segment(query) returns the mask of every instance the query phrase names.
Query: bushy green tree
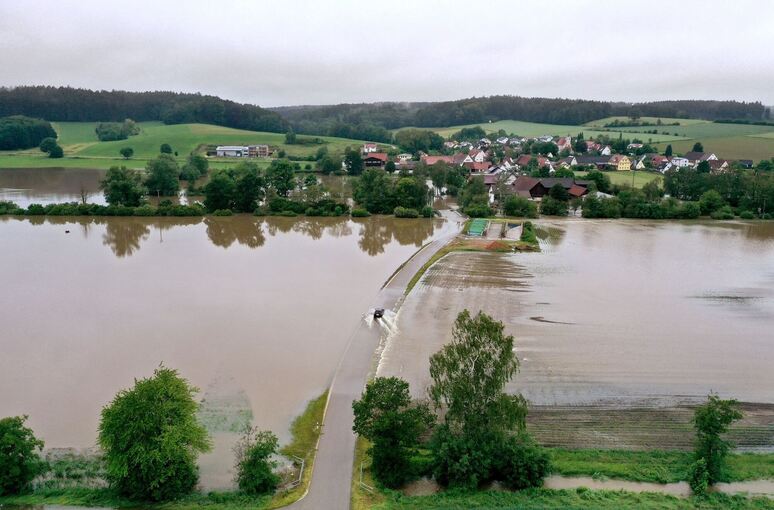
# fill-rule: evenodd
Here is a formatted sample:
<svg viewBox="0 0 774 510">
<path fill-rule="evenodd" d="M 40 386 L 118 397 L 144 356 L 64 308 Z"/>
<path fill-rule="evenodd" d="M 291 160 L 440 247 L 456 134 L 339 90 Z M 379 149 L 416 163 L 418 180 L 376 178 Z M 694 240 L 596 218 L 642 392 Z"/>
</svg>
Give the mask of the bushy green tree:
<svg viewBox="0 0 774 510">
<path fill-rule="evenodd" d="M 569 194 L 566 188 L 562 184 L 558 183 L 552 186 L 549 191 L 549 196 L 554 199 L 559 201 L 566 202 L 570 199 Z"/>
<path fill-rule="evenodd" d="M 702 143 L 700 142 L 695 142 L 692 148 L 692 151 L 695 152 L 704 152 L 704 148 Z"/>
<path fill-rule="evenodd" d="M 248 429 L 234 448 L 236 459 L 235 469 L 236 473 L 235 480 L 241 492 L 252 495 L 261 495 L 273 492 L 280 482 L 280 478 L 274 471 L 277 465 L 276 461 L 272 461 L 272 456 L 277 453 L 279 445 L 277 437 L 271 431 L 259 431 L 255 429 Z"/>
<path fill-rule="evenodd" d="M 542 198 L 540 205 L 540 213 L 544 215 L 559 216 L 568 216 L 568 203 L 565 201 L 558 200 L 549 195 L 547 195 Z"/>
<path fill-rule="evenodd" d="M 359 149 L 346 147 L 344 155 L 344 164 L 349 175 L 360 175 L 364 169 L 364 163 Z"/>
<path fill-rule="evenodd" d="M 258 171 L 258 167 L 253 163 L 241 163 L 235 170 L 234 205 L 234 210 L 241 212 L 254 212 L 258 206 L 259 201 L 263 199 L 264 193 L 265 180 Z"/>
<path fill-rule="evenodd" d="M 353 197 L 355 201 L 366 209 L 369 213 L 378 214 L 389 214 L 393 212 L 396 206 L 392 183 L 390 177 L 384 170 L 375 168 L 368 168 L 353 184 Z"/>
<path fill-rule="evenodd" d="M 120 205 L 132 207 L 140 206 L 143 202 L 147 191 L 142 182 L 142 178 L 139 173 L 123 166 L 118 168 L 114 166 L 107 171 L 105 178 L 101 181 L 100 186 L 104 193 L 106 201 L 112 205 Z"/>
<path fill-rule="evenodd" d="M 34 478 L 46 471 L 47 465 L 41 458 L 40 453 L 44 445 L 43 441 L 36 438 L 32 430 L 24 425 L 28 416 L 18 416 L 0 419 L 0 496 L 14 495 L 26 492 Z"/>
<path fill-rule="evenodd" d="M 666 147 L 664 154 L 665 157 L 671 157 L 673 154 L 673 149 L 671 144 L 668 144 Z"/>
<path fill-rule="evenodd" d="M 212 211 L 230 209 L 234 208 L 236 184 L 232 175 L 228 171 L 222 170 L 213 173 L 209 181 L 204 188 L 205 199 L 204 204 L 208 211 Z"/>
<path fill-rule="evenodd" d="M 133 148 L 129 147 L 124 147 L 119 150 L 119 152 L 124 158 L 125 159 L 129 159 L 133 156 L 134 152 Z"/>
<path fill-rule="evenodd" d="M 465 185 L 460 196 L 460 204 L 464 210 L 473 205 L 484 205 L 488 206 L 489 200 L 488 190 L 482 177 L 472 177 Z"/>
<path fill-rule="evenodd" d="M 287 197 L 296 185 L 293 164 L 289 161 L 285 159 L 278 159 L 272 161 L 265 174 L 266 181 L 266 185 L 272 189 L 276 194 L 282 197 Z"/>
<path fill-rule="evenodd" d="M 513 336 L 505 336 L 503 324 L 482 313 L 473 316 L 466 310 L 458 315 L 452 333 L 452 340 L 430 359 L 430 371 L 432 382 L 429 394 L 436 408 L 444 411 L 444 423 L 435 430 L 431 443 L 436 479 L 445 485 L 473 488 L 494 479 L 501 479 L 516 487 L 522 487 L 524 483 L 539 485 L 549 469 L 548 461 L 538 447 L 526 443 L 525 422 L 527 411 L 526 400 L 520 395 L 507 395 L 503 387 L 517 374 L 519 363 L 513 348 Z M 519 474 L 510 479 L 505 472 L 527 462 L 528 466 L 518 468 Z M 521 435 L 521 443 L 510 443 L 513 433 Z"/>
<path fill-rule="evenodd" d="M 696 461 L 703 459 L 706 464 L 707 482 L 712 485 L 721 480 L 726 456 L 732 445 L 723 438 L 732 423 L 742 418 L 742 414 L 738 409 L 738 402 L 734 400 L 723 400 L 716 395 L 710 394 L 706 403 L 696 408 L 693 421 L 696 432 L 696 444 L 695 451 Z"/>
<path fill-rule="evenodd" d="M 52 137 L 47 137 L 42 140 L 39 146 L 40 151 L 46 153 L 50 153 L 53 148 L 58 145 L 56 139 Z"/>
<path fill-rule="evenodd" d="M 178 164 L 174 157 L 166 153 L 164 153 L 149 161 L 146 166 L 147 174 L 145 184 L 150 193 L 156 193 L 162 196 L 176 196 L 179 189 L 179 178 L 180 172 Z"/>
<path fill-rule="evenodd" d="M 181 170 L 180 178 L 185 180 L 192 184 L 198 179 L 206 175 L 209 168 L 209 162 L 206 157 L 202 156 L 201 154 L 191 153 Z"/>
<path fill-rule="evenodd" d="M 335 172 L 339 171 L 341 168 L 341 160 L 335 157 L 325 154 L 318 162 L 318 166 L 320 170 L 324 175 L 328 175 Z"/>
<path fill-rule="evenodd" d="M 520 197 L 515 195 L 511 195 L 504 200 L 503 209 L 505 215 L 532 218 L 537 218 L 537 206 L 534 202 L 524 197 Z"/>
<path fill-rule="evenodd" d="M 416 475 L 411 464 L 411 458 L 416 452 L 420 437 L 432 424 L 433 418 L 426 404 L 412 403 L 410 396 L 408 383 L 398 378 L 392 377 L 387 378 L 379 377 L 368 384 L 360 400 L 353 402 L 354 420 L 353 431 L 372 442 L 371 453 L 373 462 L 372 467 L 375 478 L 386 486 L 397 489 Z"/>
<path fill-rule="evenodd" d="M 726 203 L 717 190 L 708 190 L 702 194 L 699 200 L 699 204 L 702 214 L 706 215 L 710 214 L 723 207 Z"/>
<path fill-rule="evenodd" d="M 62 147 L 58 145 L 54 145 L 48 153 L 49 154 L 49 158 L 58 159 L 63 157 L 64 153 Z"/>
<path fill-rule="evenodd" d="M 163 154 L 170 154 L 170 156 L 173 152 L 171 145 L 167 143 L 164 143 L 160 145 L 160 153 Z"/>
<path fill-rule="evenodd" d="M 428 193 L 428 189 L 425 182 L 421 179 L 413 176 L 408 176 L 399 178 L 394 187 L 395 189 L 394 193 L 397 206 L 406 208 L 421 209 L 427 203 Z"/>
<path fill-rule="evenodd" d="M 104 451 L 106 466 L 106 477 L 112 487 L 122 495 L 135 500 L 164 501 L 178 498 L 191 492 L 198 481 L 197 455 L 210 449 L 210 442 L 204 427 L 197 422 L 196 415 L 199 406 L 194 398 L 199 389 L 192 386 L 174 370 L 162 366 L 155 371 L 152 377 L 135 381 L 134 388 L 120 391 L 109 405 L 103 408 L 99 428 L 99 444 Z"/>
</svg>

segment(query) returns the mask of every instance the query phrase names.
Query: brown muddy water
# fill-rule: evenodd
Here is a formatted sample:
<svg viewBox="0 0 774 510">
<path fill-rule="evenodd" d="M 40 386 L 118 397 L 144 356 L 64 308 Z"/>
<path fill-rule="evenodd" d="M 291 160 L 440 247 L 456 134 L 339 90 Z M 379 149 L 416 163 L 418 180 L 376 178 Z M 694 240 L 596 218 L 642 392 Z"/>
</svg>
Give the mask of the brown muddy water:
<svg viewBox="0 0 774 510">
<path fill-rule="evenodd" d="M 483 311 L 506 323 L 506 332 L 513 335 L 522 370 L 507 389 L 521 392 L 535 405 L 669 406 L 694 401 L 712 391 L 748 402 L 774 403 L 774 223 L 666 222 L 566 220 L 536 222 L 540 229 L 542 253 L 493 254 L 485 253 L 450 253 L 431 268 L 405 301 L 397 317 L 397 331 L 387 343 L 379 368 L 379 375 L 396 375 L 408 379 L 416 396 L 423 396 L 429 383 L 428 357 L 448 341 L 454 319 L 461 310 Z"/>
<path fill-rule="evenodd" d="M 264 218 L 238 216 L 223 218 L 0 218 L 0 416 L 27 414 L 31 426 L 49 447 L 94 447 L 100 411 L 120 389 L 131 386 L 135 378 L 148 377 L 161 362 L 176 369 L 202 390 L 204 405 L 201 418 L 214 435 L 215 451 L 201 459 L 203 485 L 207 488 L 231 486 L 232 446 L 239 429 L 250 423 L 275 431 L 284 442 L 289 439 L 288 426 L 309 400 L 326 390 L 349 336 L 388 277 L 423 244 L 444 233 L 443 220 L 401 220 L 379 217 L 351 220 L 343 218 Z"/>
</svg>

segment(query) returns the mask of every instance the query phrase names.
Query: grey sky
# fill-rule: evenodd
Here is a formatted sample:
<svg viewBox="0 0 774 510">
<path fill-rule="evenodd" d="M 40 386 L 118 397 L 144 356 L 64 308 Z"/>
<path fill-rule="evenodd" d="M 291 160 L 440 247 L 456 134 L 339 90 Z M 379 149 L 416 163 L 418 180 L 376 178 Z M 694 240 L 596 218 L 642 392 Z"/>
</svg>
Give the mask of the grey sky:
<svg viewBox="0 0 774 510">
<path fill-rule="evenodd" d="M 104 89 L 198 91 L 265 106 L 384 101 L 429 101 L 497 94 L 618 100 L 698 99 L 737 99 L 774 104 L 774 1 L 698 1 L 444 1 L 226 1 L 26 1 L 0 0 L 0 85 L 45 84 Z"/>
</svg>

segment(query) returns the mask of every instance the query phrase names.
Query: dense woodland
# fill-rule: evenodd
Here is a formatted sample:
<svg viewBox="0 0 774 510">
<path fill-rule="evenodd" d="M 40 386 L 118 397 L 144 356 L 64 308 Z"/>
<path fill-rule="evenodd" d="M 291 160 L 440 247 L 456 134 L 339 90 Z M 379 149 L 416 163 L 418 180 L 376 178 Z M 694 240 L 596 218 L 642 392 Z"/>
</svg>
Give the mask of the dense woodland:
<svg viewBox="0 0 774 510">
<path fill-rule="evenodd" d="M 150 92 L 96 91 L 68 87 L 24 86 L 12 88 L 0 88 L 0 117 L 11 115 L 24 115 L 52 121 L 121 122 L 128 118 L 138 121 L 161 121 L 167 124 L 194 123 L 204 123 L 256 131 L 285 132 L 288 128 L 287 122 L 278 114 L 254 105 L 242 104 L 212 96 L 159 91 Z"/>
<path fill-rule="evenodd" d="M 56 133 L 49 122 L 39 120 L 23 116 L 9 116 L 11 117 L 0 118 L 0 150 L 8 150 L 27 149 L 39 146 L 44 139 L 49 138 L 56 138 Z"/>
</svg>

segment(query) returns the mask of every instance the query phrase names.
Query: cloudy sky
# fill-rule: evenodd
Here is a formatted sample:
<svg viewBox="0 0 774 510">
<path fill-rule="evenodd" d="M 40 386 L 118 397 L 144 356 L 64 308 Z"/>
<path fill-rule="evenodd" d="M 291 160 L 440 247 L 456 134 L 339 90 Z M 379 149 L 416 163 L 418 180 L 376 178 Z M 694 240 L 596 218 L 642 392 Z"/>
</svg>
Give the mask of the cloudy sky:
<svg viewBox="0 0 774 510">
<path fill-rule="evenodd" d="M 423 0 L 357 1 L 192 1 L 24 1 L 0 0 L 0 85 L 45 84 L 104 89 L 197 91 L 266 106 L 384 101 L 428 101 L 497 94 L 633 101 L 667 99 L 737 99 L 774 104 L 774 2 L 766 0 L 640 1 L 427 1 Z"/>
</svg>

